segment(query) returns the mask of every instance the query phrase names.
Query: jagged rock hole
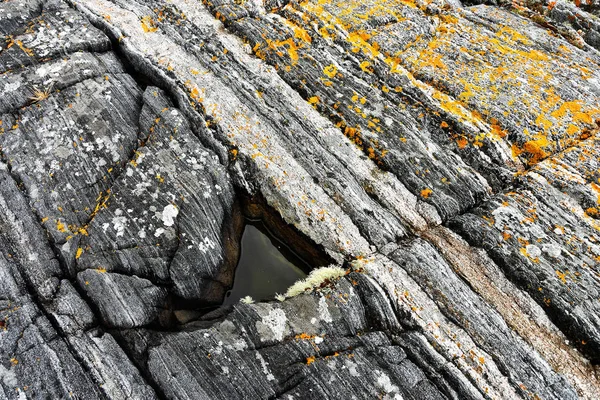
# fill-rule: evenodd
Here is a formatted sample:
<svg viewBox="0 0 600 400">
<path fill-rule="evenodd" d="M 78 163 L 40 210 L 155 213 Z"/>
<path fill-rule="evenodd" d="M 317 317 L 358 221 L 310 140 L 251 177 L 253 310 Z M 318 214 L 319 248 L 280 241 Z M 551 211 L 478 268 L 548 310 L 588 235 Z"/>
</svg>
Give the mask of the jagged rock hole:
<svg viewBox="0 0 600 400">
<path fill-rule="evenodd" d="M 236 269 L 233 286 L 227 293 L 224 300 L 224 305 L 234 304 L 246 296 L 250 296 L 256 301 L 273 299 L 276 293 L 284 293 L 294 282 L 305 277 L 312 268 L 311 264 L 303 259 L 284 243 L 272 234 L 261 220 L 247 218 L 241 241 L 240 256 Z"/>
</svg>

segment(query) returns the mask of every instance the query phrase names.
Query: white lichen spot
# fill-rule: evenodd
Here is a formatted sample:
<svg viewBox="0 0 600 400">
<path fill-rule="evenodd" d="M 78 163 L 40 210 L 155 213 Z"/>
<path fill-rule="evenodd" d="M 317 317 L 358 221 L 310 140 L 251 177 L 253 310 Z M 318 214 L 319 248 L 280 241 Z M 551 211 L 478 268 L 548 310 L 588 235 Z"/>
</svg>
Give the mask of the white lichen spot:
<svg viewBox="0 0 600 400">
<path fill-rule="evenodd" d="M 71 244 L 68 240 L 66 243 L 61 246 L 61 250 L 65 253 L 67 253 L 69 252 L 71 247 Z"/>
<path fill-rule="evenodd" d="M 216 243 L 212 240 L 211 239 L 206 237 L 198 245 L 199 250 L 203 252 L 204 253 L 208 252 L 210 250 L 214 250 L 216 247 Z"/>
<path fill-rule="evenodd" d="M 382 389 L 386 394 L 392 394 L 394 393 L 399 394 L 399 388 L 391 382 L 389 376 L 384 373 L 380 371 L 376 371 L 376 373 L 380 376 L 378 376 L 376 385 Z M 398 397 L 394 397 L 395 400 Z M 399 397 L 400 399 L 403 397 Z"/>
<path fill-rule="evenodd" d="M 174 225 L 175 221 L 176 218 L 179 212 L 178 208 L 174 205 L 173 204 L 169 204 L 163 209 L 162 216 L 162 220 L 164 225 L 169 227 Z"/>
<path fill-rule="evenodd" d="M 544 244 L 542 247 L 542 251 L 549 255 L 549 256 L 553 258 L 557 258 L 560 257 L 562 251 L 561 247 L 554 244 Z"/>
<path fill-rule="evenodd" d="M 269 365 L 259 352 L 256 353 L 256 358 L 261 364 L 264 373 L 268 381 L 272 381 L 275 380 L 274 376 L 269 369 L 268 366 Z"/>
<path fill-rule="evenodd" d="M 349 360 L 345 360 L 345 366 L 347 367 L 349 372 L 352 377 L 359 377 L 360 374 L 359 373 L 357 368 L 357 364 Z"/>
<path fill-rule="evenodd" d="M 7 84 L 4 86 L 3 91 L 4 93 L 15 92 L 21 87 L 21 82 L 19 81 L 14 81 L 14 82 Z"/>
<path fill-rule="evenodd" d="M 263 316 L 261 321 L 257 321 L 256 324 L 257 331 L 261 334 L 261 341 L 272 340 L 281 341 L 284 337 L 286 329 L 287 317 L 282 309 L 276 308 L 271 308 L 267 314 Z"/>
<path fill-rule="evenodd" d="M 15 374 L 12 370 L 8 369 L 1 364 L 0 365 L 0 378 L 4 384 L 5 386 L 13 388 L 14 387 L 18 386 L 18 382 L 17 378 Z"/>
<path fill-rule="evenodd" d="M 240 303 L 247 304 L 252 304 L 254 303 L 254 299 L 250 296 L 246 296 L 240 299 Z"/>
<path fill-rule="evenodd" d="M 113 229 L 116 231 L 116 236 L 119 237 L 124 235 L 125 227 L 127 221 L 126 217 L 122 215 L 123 211 L 119 209 L 118 208 L 115 212 L 115 217 L 112 218 Z"/>
<path fill-rule="evenodd" d="M 532 244 L 530 244 L 526 246 L 526 251 L 528 256 L 532 258 L 537 258 L 542 254 L 542 250 L 537 246 Z"/>
<path fill-rule="evenodd" d="M 242 339 L 237 339 L 233 344 L 233 348 L 237 351 L 242 351 L 248 348 L 247 342 Z"/>
<path fill-rule="evenodd" d="M 331 323 L 333 320 L 329 311 L 327 303 L 325 297 L 321 297 L 319 300 L 318 311 L 321 318 L 324 322 Z"/>
</svg>

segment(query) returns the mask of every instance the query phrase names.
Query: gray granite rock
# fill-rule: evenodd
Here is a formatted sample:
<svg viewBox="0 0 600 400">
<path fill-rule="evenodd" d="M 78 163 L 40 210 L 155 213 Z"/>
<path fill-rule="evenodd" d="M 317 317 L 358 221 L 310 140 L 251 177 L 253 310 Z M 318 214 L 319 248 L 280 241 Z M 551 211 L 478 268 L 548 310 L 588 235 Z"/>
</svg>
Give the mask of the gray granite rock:
<svg viewBox="0 0 600 400">
<path fill-rule="evenodd" d="M 600 129 L 600 46 L 597 2 L 387 1 L 255 1 L 9 0 L 0 4 L 0 227 L 0 398 L 221 399 L 471 399 L 490 398 L 600 399 L 597 369 L 600 351 L 598 292 L 600 194 L 598 140 Z M 316 271 L 278 300 L 218 307 L 234 279 L 244 213 L 264 216 L 294 248 L 334 264 Z"/>
</svg>

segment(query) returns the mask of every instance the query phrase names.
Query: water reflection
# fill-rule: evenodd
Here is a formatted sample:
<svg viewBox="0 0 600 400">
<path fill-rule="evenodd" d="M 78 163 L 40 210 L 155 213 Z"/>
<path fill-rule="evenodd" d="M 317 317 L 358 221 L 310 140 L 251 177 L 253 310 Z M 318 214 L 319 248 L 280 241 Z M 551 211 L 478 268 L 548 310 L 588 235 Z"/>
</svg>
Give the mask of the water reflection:
<svg viewBox="0 0 600 400">
<path fill-rule="evenodd" d="M 305 277 L 310 269 L 310 265 L 300 258 L 282 243 L 272 236 L 261 221 L 247 220 L 242 239 L 241 245 L 240 258 L 236 269 L 233 287 L 227 293 L 223 304 L 227 305 L 236 303 L 245 296 L 251 296 L 255 301 L 270 300 L 277 293 L 283 293 L 296 281 Z"/>
</svg>

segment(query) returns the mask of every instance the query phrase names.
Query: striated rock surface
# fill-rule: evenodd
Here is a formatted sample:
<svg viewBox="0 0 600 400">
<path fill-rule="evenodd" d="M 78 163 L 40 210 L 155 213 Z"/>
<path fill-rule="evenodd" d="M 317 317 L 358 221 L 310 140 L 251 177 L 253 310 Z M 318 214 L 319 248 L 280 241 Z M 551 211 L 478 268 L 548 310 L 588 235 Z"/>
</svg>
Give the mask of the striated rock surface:
<svg viewBox="0 0 600 400">
<path fill-rule="evenodd" d="M 181 399 L 482 399 L 599 399 L 600 323 L 600 9 L 596 1 L 508 2 L 451 1 L 223 0 L 8 0 L 0 4 L 0 280 L 0 399 L 44 398 Z M 348 271 L 341 277 L 311 274 L 302 293 L 267 302 L 218 307 L 233 282 L 244 216 L 259 217 L 314 266 L 329 262 Z"/>
</svg>

